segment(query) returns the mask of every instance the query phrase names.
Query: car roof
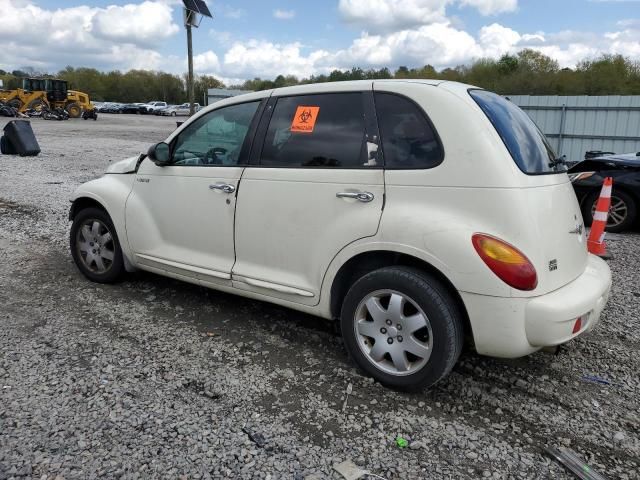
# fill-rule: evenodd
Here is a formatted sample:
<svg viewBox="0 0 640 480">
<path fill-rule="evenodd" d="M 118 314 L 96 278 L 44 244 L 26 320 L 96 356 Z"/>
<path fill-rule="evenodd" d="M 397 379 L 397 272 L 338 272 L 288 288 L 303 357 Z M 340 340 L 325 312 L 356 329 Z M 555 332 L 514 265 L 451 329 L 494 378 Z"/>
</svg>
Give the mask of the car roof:
<svg viewBox="0 0 640 480">
<path fill-rule="evenodd" d="M 371 89 L 376 85 L 393 84 L 421 84 L 435 87 L 446 84 L 448 90 L 462 93 L 471 88 L 478 88 L 471 85 L 444 80 L 422 79 L 376 79 L 372 80 L 361 80 L 304 84 L 254 92 L 249 92 L 244 94 L 226 98 L 218 101 L 199 111 L 199 113 L 204 114 L 209 111 L 225 106 L 263 99 L 272 96 L 284 96 L 308 94 L 338 92 L 359 91 Z"/>
</svg>

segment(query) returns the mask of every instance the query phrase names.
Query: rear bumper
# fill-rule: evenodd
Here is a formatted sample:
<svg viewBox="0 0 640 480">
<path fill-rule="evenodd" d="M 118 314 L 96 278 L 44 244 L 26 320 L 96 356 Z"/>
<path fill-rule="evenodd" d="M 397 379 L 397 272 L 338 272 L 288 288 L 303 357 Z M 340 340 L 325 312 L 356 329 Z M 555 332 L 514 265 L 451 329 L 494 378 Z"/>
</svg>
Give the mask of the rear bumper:
<svg viewBox="0 0 640 480">
<path fill-rule="evenodd" d="M 529 354 L 544 347 L 559 345 L 593 329 L 599 320 L 608 298 L 611 286 L 611 273 L 607 264 L 599 258 L 590 254 L 587 266 L 583 274 L 572 282 L 553 292 L 541 296 L 529 298 L 514 298 L 492 297 L 461 292 L 471 323 L 476 349 L 479 353 L 492 356 L 514 358 Z M 583 318 L 581 328 L 573 334 L 575 323 L 578 316 Z"/>
</svg>

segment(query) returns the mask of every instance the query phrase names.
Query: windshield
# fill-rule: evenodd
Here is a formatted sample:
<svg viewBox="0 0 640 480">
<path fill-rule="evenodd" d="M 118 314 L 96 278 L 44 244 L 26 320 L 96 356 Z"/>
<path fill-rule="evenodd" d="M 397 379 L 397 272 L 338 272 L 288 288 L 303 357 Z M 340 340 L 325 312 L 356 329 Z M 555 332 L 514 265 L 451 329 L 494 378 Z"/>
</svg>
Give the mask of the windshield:
<svg viewBox="0 0 640 480">
<path fill-rule="evenodd" d="M 469 90 L 470 95 L 480 107 L 489 119 L 502 139 L 513 159 L 521 170 L 527 174 L 548 174 L 566 172 L 566 167 L 562 161 L 558 159 L 555 153 L 545 137 L 526 113 L 510 101 L 494 93 L 483 90 Z"/>
</svg>

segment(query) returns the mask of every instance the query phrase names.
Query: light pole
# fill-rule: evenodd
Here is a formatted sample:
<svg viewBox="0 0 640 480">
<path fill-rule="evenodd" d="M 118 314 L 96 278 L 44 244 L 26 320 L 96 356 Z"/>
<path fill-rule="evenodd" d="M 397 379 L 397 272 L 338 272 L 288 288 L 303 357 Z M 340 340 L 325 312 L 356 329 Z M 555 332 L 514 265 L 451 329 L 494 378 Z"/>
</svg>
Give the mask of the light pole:
<svg viewBox="0 0 640 480">
<path fill-rule="evenodd" d="M 187 36 L 188 71 L 187 86 L 187 94 L 190 107 L 190 115 L 194 115 L 194 85 L 193 62 L 192 33 L 192 27 L 198 28 L 204 15 L 212 19 L 212 15 L 204 0 L 182 0 L 184 5 L 184 20 Z"/>
</svg>

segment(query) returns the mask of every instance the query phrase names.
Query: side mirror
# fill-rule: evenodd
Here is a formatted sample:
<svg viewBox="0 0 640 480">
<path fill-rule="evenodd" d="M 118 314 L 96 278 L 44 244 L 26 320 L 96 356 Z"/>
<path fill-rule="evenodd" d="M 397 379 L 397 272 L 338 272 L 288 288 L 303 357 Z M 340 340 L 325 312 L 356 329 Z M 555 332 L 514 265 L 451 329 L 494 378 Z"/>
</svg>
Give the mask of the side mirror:
<svg viewBox="0 0 640 480">
<path fill-rule="evenodd" d="M 168 164 L 170 160 L 170 148 L 168 144 L 164 142 L 160 142 L 151 146 L 147 152 L 147 156 L 159 166 L 164 166 Z"/>
</svg>

